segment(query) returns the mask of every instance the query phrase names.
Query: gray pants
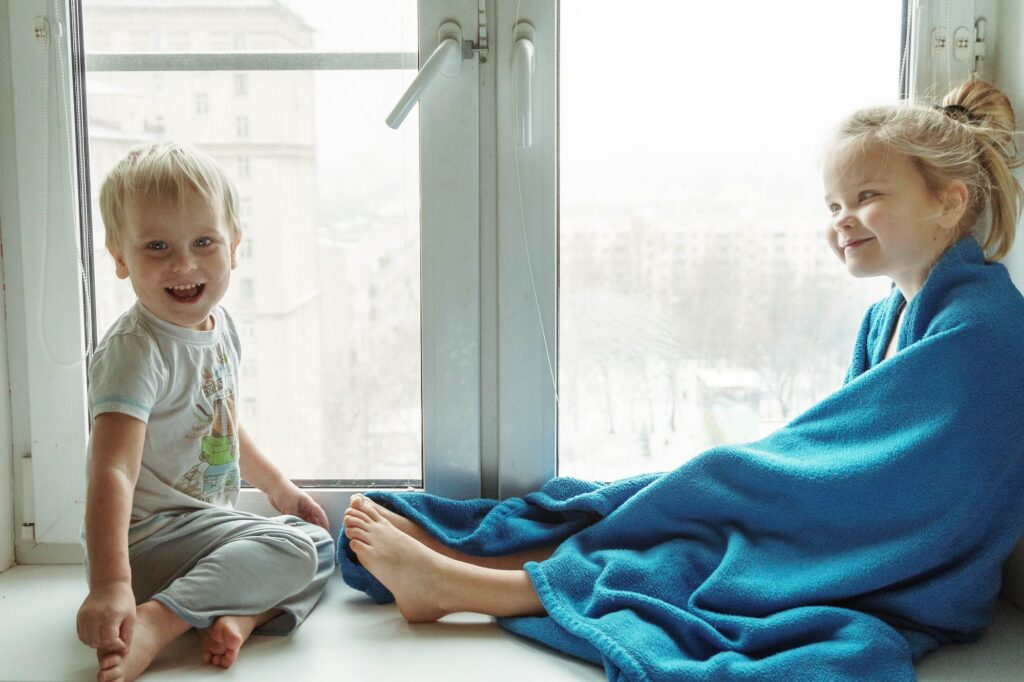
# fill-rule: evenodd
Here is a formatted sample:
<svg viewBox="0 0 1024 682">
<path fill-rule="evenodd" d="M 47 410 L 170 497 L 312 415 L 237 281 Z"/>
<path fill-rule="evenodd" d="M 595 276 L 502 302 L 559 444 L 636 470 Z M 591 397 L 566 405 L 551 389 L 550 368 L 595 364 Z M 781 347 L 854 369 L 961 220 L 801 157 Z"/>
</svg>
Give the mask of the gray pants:
<svg viewBox="0 0 1024 682">
<path fill-rule="evenodd" d="M 275 607 L 283 613 L 262 626 L 257 634 L 289 635 L 302 622 L 318 601 L 334 568 L 334 542 L 324 529 L 292 516 L 280 516 L 270 519 L 245 512 L 223 509 L 204 509 L 185 514 L 152 535 L 128 548 L 133 590 L 137 602 L 158 601 L 195 628 L 207 628 L 220 615 L 257 615 Z"/>
</svg>

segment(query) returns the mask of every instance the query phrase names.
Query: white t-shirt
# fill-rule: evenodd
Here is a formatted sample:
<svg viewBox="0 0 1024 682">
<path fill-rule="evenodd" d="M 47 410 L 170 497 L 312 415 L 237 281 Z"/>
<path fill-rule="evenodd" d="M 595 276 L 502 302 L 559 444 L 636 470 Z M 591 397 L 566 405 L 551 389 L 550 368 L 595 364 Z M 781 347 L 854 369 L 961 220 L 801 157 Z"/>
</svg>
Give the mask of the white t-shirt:
<svg viewBox="0 0 1024 682">
<path fill-rule="evenodd" d="M 106 412 L 118 412 L 137 418 L 147 424 L 140 471 L 133 498 L 129 542 L 137 542 L 159 529 L 179 514 L 207 507 L 234 507 L 240 486 L 236 403 L 238 391 L 239 338 L 229 314 L 219 306 L 213 310 L 214 326 L 211 331 L 195 331 L 162 321 L 137 301 L 111 328 L 95 351 L 89 370 L 89 401 L 91 420 Z"/>
</svg>

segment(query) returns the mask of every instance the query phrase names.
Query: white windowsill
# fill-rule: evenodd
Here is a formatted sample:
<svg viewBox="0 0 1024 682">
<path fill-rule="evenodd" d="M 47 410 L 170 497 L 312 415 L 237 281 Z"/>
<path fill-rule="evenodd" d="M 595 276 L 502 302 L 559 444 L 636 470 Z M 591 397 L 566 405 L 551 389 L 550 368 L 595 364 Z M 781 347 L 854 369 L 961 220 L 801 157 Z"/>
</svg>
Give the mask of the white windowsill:
<svg viewBox="0 0 1024 682">
<path fill-rule="evenodd" d="M 411 626 L 402 619 L 394 605 L 378 606 L 344 585 L 336 575 L 324 597 L 305 624 L 291 637 L 256 637 L 246 645 L 236 665 L 226 672 L 203 666 L 199 661 L 198 638 L 190 632 L 163 652 L 143 680 L 243 680 L 255 682 L 287 679 L 320 680 L 492 680 L 599 681 L 605 678 L 601 668 L 566 657 L 505 632 L 489 618 L 467 614 L 456 615 L 442 623 Z M 92 651 L 77 641 L 74 623 L 77 608 L 87 592 L 81 566 L 18 566 L 0 575 L 0 659 L 3 663 L 2 679 L 24 680 L 95 680 L 95 659 Z M 926 657 L 917 668 L 919 680 L 997 680 L 1024 679 L 1024 612 L 1002 599 L 995 625 L 979 644 L 944 648 Z"/>
</svg>

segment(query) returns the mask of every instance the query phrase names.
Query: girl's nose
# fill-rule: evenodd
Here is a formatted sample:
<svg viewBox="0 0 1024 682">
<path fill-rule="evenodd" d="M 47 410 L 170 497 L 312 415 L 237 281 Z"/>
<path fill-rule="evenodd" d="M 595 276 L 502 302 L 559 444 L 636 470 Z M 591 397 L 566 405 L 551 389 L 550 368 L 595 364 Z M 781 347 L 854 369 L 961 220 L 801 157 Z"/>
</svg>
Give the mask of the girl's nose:
<svg viewBox="0 0 1024 682">
<path fill-rule="evenodd" d="M 841 209 L 832 216 L 832 228 L 838 232 L 841 232 L 847 229 L 852 225 L 853 217 L 850 211 L 846 209 Z"/>
</svg>

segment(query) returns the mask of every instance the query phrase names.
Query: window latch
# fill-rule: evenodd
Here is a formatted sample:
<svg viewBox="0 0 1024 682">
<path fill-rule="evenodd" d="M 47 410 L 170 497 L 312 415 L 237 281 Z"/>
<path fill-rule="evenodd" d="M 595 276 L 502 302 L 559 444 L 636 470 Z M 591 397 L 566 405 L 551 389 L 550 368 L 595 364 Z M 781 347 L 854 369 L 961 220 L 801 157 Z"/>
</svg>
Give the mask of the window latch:
<svg viewBox="0 0 1024 682">
<path fill-rule="evenodd" d="M 387 125 L 394 129 L 398 128 L 416 103 L 439 76 L 454 77 L 461 71 L 461 61 L 473 57 L 473 47 L 471 41 L 463 41 L 461 28 L 456 22 L 444 22 L 438 32 L 438 45 L 424 64 L 415 78 L 386 119 Z"/>
</svg>

